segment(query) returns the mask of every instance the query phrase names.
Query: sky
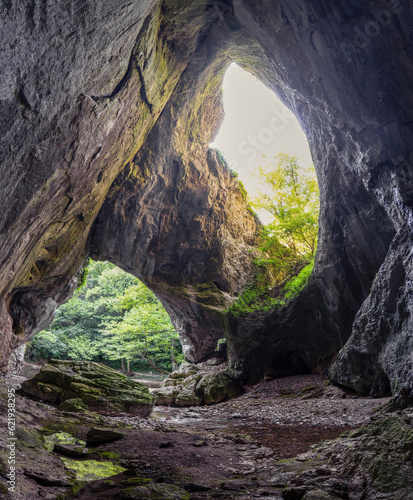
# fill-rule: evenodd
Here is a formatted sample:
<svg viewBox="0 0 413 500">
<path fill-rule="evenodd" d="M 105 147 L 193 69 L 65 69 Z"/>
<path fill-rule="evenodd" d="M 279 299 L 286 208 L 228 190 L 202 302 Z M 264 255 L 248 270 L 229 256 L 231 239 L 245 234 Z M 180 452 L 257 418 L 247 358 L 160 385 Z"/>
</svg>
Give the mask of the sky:
<svg viewBox="0 0 413 500">
<path fill-rule="evenodd" d="M 256 78 L 233 63 L 226 72 L 223 84 L 223 93 L 225 118 L 218 134 L 211 145 L 222 152 L 231 169 L 237 172 L 250 197 L 256 196 L 260 188 L 258 179 L 254 174 L 259 166 L 264 166 L 271 162 L 274 156 L 279 153 L 287 153 L 298 157 L 300 165 L 307 167 L 311 165 L 312 161 L 306 137 L 292 112 L 288 110 L 273 92 L 266 87 Z M 264 214 L 259 214 L 262 220 Z"/>
</svg>

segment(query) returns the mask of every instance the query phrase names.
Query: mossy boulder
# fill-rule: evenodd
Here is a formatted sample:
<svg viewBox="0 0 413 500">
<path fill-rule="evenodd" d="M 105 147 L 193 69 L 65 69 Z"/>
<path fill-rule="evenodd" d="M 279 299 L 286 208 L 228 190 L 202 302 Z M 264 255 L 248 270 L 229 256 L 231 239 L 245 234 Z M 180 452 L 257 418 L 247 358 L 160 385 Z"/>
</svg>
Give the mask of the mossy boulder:
<svg viewBox="0 0 413 500">
<path fill-rule="evenodd" d="M 95 411 L 99 413 L 109 415 L 123 412 L 141 416 L 146 416 L 150 414 L 154 403 L 154 399 L 147 388 L 138 382 L 131 380 L 127 377 L 108 367 L 97 363 L 86 361 L 69 361 L 51 360 L 42 367 L 41 371 L 31 379 L 24 382 L 22 388 L 24 392 L 42 400 L 61 404 L 70 400 L 68 404 L 69 410 L 63 411 L 82 411 L 82 404 L 90 411 Z M 58 406 L 63 410 L 65 406 Z"/>
<path fill-rule="evenodd" d="M 153 391 L 152 394 L 156 399 L 156 404 L 162 406 L 167 406 L 171 405 L 183 407 L 198 406 L 204 404 L 214 404 L 235 397 L 243 392 L 242 387 L 239 382 L 233 379 L 228 373 L 226 364 L 217 369 L 216 365 L 207 362 L 199 365 L 194 365 L 187 363 L 182 364 L 179 370 L 169 375 L 163 382 L 160 388 Z"/>
<path fill-rule="evenodd" d="M 182 407 L 186 407 L 197 406 L 202 405 L 203 399 L 196 394 L 196 388 L 199 381 L 203 376 L 199 374 L 195 374 L 190 376 L 183 381 L 182 388 L 179 393 L 175 400 L 175 405 Z"/>
<path fill-rule="evenodd" d="M 87 405 L 79 398 L 76 398 L 72 399 L 68 399 L 64 401 L 59 404 L 58 409 L 61 411 L 78 413 L 87 411 Z"/>
<path fill-rule="evenodd" d="M 203 377 L 198 384 L 196 390 L 197 396 L 203 397 L 205 404 L 215 404 L 225 400 L 230 399 L 242 393 L 241 385 L 236 382 L 225 372 L 209 373 Z"/>
<path fill-rule="evenodd" d="M 151 394 L 154 394 L 156 398 L 156 404 L 160 406 L 167 406 L 174 405 L 176 399 L 180 392 L 181 386 L 167 385 L 156 390 Z"/>
<path fill-rule="evenodd" d="M 403 492 L 413 492 L 413 428 L 397 415 L 387 415 L 375 422 L 366 424 L 359 429 L 350 433 L 348 441 L 351 444 L 343 455 L 344 472 L 350 475 L 369 474 L 371 478 L 371 483 L 378 491 L 389 492 L 400 492 L 398 499 L 409 497 L 403 496 Z"/>
</svg>

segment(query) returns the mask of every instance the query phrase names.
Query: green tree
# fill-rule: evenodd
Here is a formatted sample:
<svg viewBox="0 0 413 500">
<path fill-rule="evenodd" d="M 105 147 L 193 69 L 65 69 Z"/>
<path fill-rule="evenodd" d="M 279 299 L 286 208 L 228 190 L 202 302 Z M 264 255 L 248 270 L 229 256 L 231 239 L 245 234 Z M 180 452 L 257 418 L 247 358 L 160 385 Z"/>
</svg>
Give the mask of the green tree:
<svg viewBox="0 0 413 500">
<path fill-rule="evenodd" d="M 179 342 L 179 337 L 172 325 L 169 317 L 160 302 L 143 284 L 139 282 L 125 290 L 119 304 L 123 311 L 122 319 L 115 319 L 107 322 L 103 333 L 105 340 L 102 349 L 108 359 L 124 359 L 129 367 L 133 360 L 140 359 L 146 361 L 152 369 L 165 373 L 164 367 L 170 364 L 175 368 L 177 363 L 183 361 L 183 354 L 176 351 L 176 346 Z"/>
<path fill-rule="evenodd" d="M 263 228 L 260 248 L 264 256 L 262 260 L 272 265 L 278 276 L 286 276 L 296 269 L 297 265 L 301 267 L 313 259 L 317 244 L 319 203 L 319 193 L 314 168 L 305 170 L 300 166 L 296 157 L 285 154 L 280 154 L 275 157 L 275 164 L 265 168 L 261 167 L 258 174 L 261 182 L 267 189 L 267 193 L 261 192 L 259 196 L 254 198 L 251 203 L 254 208 L 264 210 L 271 215 L 272 221 Z"/>
<path fill-rule="evenodd" d="M 73 298 L 58 309 L 53 325 L 39 334 L 32 340 L 27 353 L 29 359 L 38 361 L 51 358 L 83 360 L 91 360 L 106 363 L 116 368 L 121 366 L 124 371 L 156 369 L 168 371 L 178 362 L 183 360 L 182 351 L 178 336 L 166 312 L 155 295 L 136 278 L 107 262 L 96 262 L 90 261 L 86 283 L 76 291 Z"/>
<path fill-rule="evenodd" d="M 271 217 L 270 222 L 263 227 L 258 254 L 255 258 L 257 273 L 254 281 L 228 310 L 231 315 L 240 316 L 259 311 L 265 312 L 284 306 L 286 302 L 296 296 L 307 283 L 312 271 L 317 243 L 319 203 L 319 193 L 314 168 L 306 171 L 300 166 L 296 157 L 285 154 L 279 154 L 274 158 L 275 163 L 265 168 L 261 167 L 258 172 L 258 177 L 265 190 L 251 201 L 251 205 L 258 210 L 265 210 Z"/>
</svg>

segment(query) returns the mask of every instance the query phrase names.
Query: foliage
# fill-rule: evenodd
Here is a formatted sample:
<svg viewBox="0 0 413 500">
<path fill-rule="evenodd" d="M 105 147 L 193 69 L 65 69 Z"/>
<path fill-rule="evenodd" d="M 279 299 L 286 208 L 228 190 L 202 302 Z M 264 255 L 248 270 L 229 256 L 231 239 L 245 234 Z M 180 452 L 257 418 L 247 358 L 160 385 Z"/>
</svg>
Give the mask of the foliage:
<svg viewBox="0 0 413 500">
<path fill-rule="evenodd" d="M 257 273 L 254 281 L 228 310 L 231 315 L 238 316 L 256 312 L 266 312 L 283 307 L 287 302 L 297 296 L 307 283 L 312 271 L 317 242 L 319 201 L 317 184 L 314 170 L 306 172 L 299 165 L 296 157 L 283 154 L 275 156 L 275 166 L 259 169 L 259 176 L 263 185 L 267 187 L 267 193 L 262 193 L 250 203 L 255 208 L 265 210 L 272 216 L 272 220 L 262 230 L 258 256 L 254 260 L 257 267 Z"/>
<path fill-rule="evenodd" d="M 295 266 L 297 262 L 310 260 L 314 257 L 317 244 L 319 201 L 319 194 L 314 169 L 306 171 L 299 165 L 296 157 L 285 154 L 280 154 L 275 157 L 275 166 L 259 169 L 259 175 L 261 182 L 270 189 L 271 195 L 262 193 L 251 202 L 255 208 L 266 210 L 272 217 L 272 221 L 263 229 L 261 249 L 267 256 L 267 263 L 273 263 L 277 268 L 284 268 L 288 269 Z"/>
<path fill-rule="evenodd" d="M 59 359 L 88 360 L 106 363 L 116 368 L 120 366 L 126 371 L 130 369 L 146 371 L 151 370 L 170 371 L 172 366 L 184 361 L 179 338 L 166 312 L 157 297 L 136 278 L 124 272 L 112 264 L 105 262 L 96 262 L 90 261 L 86 284 L 76 290 L 73 298 L 58 309 L 53 325 L 40 333 L 32 340 L 27 352 L 29 359 L 36 361 L 54 358 Z"/>
<path fill-rule="evenodd" d="M 228 163 L 223 154 L 220 150 L 216 150 L 216 154 L 218 158 L 218 160 L 221 164 L 221 165 L 230 170 L 228 164 Z"/>
<path fill-rule="evenodd" d="M 314 265 L 314 259 L 300 271 L 298 275 L 294 276 L 289 280 L 287 282 L 283 289 L 284 293 L 285 299 L 289 300 L 297 296 L 306 285 L 311 275 Z"/>
<path fill-rule="evenodd" d="M 218 338 L 217 344 L 215 350 L 217 352 L 221 351 L 226 344 L 227 343 L 227 339 L 225 338 L 220 338 L 219 340 Z"/>
</svg>

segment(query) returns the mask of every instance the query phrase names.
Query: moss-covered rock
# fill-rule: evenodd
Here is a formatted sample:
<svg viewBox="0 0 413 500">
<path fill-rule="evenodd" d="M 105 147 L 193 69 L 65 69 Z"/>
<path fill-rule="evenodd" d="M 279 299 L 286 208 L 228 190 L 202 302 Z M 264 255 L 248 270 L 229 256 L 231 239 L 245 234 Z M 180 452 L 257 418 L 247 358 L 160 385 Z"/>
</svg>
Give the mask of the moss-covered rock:
<svg viewBox="0 0 413 500">
<path fill-rule="evenodd" d="M 354 443 L 344 455 L 344 462 L 345 472 L 350 474 L 366 472 L 370 474 L 373 485 L 380 491 L 393 492 L 413 491 L 413 428 L 397 416 L 388 416 L 371 424 L 365 424 L 361 429 L 351 432 L 348 439 Z M 401 495 L 400 498 L 408 498 Z"/>
<path fill-rule="evenodd" d="M 156 398 L 156 404 L 160 406 L 167 406 L 174 405 L 176 399 L 180 392 L 181 388 L 180 386 L 170 385 L 157 389 L 152 393 Z"/>
<path fill-rule="evenodd" d="M 294 477 L 290 486 L 282 491 L 284 498 L 296 498 L 292 496 L 294 490 L 304 489 L 301 499 L 317 499 L 352 498 L 362 498 L 368 500 L 384 499 L 399 500 L 413 499 L 413 431 L 410 418 L 406 415 L 387 414 L 373 422 L 366 423 L 361 428 L 344 434 L 338 439 L 321 443 L 313 448 L 312 458 L 324 463 L 323 467 L 311 465 L 311 470 L 304 470 Z M 289 471 L 297 473 L 298 469 L 289 467 Z M 329 474 L 323 474 L 327 467 Z M 297 462 L 298 468 L 303 466 Z"/>
<path fill-rule="evenodd" d="M 206 362 L 198 365 L 193 365 L 185 363 L 175 372 L 169 375 L 163 382 L 160 388 L 153 391 L 152 394 L 156 399 L 156 405 L 165 406 L 173 405 L 182 407 L 197 406 L 204 404 L 214 404 L 234 397 L 242 393 L 242 387 L 238 382 L 231 378 L 227 371 L 227 365 L 224 363 L 218 368 L 215 363 Z"/>
<path fill-rule="evenodd" d="M 80 413 L 78 412 L 83 412 L 88 409 L 87 408 L 86 404 L 79 398 L 75 398 L 73 399 L 69 399 L 59 404 L 58 408 L 60 411 L 73 412 Z"/>
<path fill-rule="evenodd" d="M 175 404 L 178 406 L 183 407 L 197 406 L 202 405 L 203 401 L 202 397 L 198 396 L 196 393 L 196 388 L 199 381 L 203 376 L 199 374 L 196 374 L 189 377 L 183 381 L 182 388 L 179 393 L 175 400 Z"/>
<path fill-rule="evenodd" d="M 31 379 L 24 382 L 22 388 L 24 392 L 40 399 L 57 403 L 71 402 L 67 403 L 68 410 L 62 411 L 81 411 L 86 409 L 104 414 L 114 414 L 120 412 L 124 412 L 142 416 L 147 416 L 151 412 L 154 401 L 147 388 L 138 382 L 134 381 L 110 368 L 93 362 L 85 362 L 52 360 L 43 366 L 40 372 Z M 64 410 L 65 405 L 58 407 Z"/>
<path fill-rule="evenodd" d="M 88 450 L 82 446 L 67 444 L 63 444 L 55 443 L 53 450 L 54 452 L 67 457 L 74 458 L 85 458 L 88 454 Z"/>
<path fill-rule="evenodd" d="M 76 479 L 80 481 L 92 481 L 112 476 L 124 471 L 125 469 L 119 465 L 115 465 L 110 462 L 102 462 L 94 460 L 73 460 L 62 456 L 61 459 L 64 463 L 66 468 L 74 472 Z"/>
<path fill-rule="evenodd" d="M 86 446 L 86 442 L 78 439 L 71 434 L 66 432 L 58 432 L 44 436 L 44 443 L 43 445 L 46 450 L 51 451 L 53 450 L 56 444 L 65 445 L 70 445 L 82 447 Z"/>
<path fill-rule="evenodd" d="M 218 372 L 205 375 L 201 380 L 197 386 L 196 391 L 199 396 L 203 396 L 204 402 L 207 404 L 214 404 L 231 398 L 236 396 L 242 392 L 241 386 L 237 383 L 225 372 Z"/>
</svg>

